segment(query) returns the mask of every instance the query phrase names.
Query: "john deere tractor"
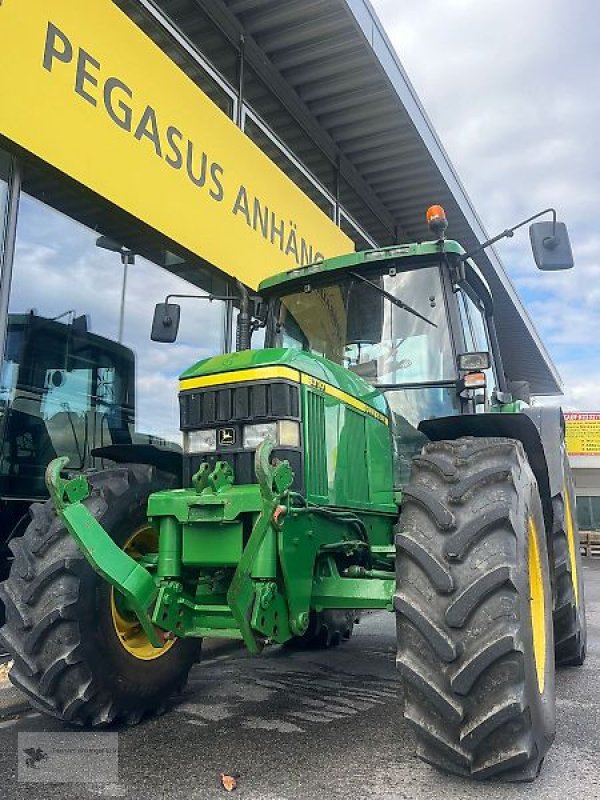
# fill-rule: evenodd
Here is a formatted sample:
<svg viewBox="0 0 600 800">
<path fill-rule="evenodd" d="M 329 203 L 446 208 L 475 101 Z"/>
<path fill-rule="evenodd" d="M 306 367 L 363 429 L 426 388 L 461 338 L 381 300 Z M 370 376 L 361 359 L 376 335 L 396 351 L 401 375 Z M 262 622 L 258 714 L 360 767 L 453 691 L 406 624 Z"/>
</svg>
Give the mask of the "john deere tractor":
<svg viewBox="0 0 600 800">
<path fill-rule="evenodd" d="M 432 206 L 429 218 L 433 241 L 354 253 L 274 276 L 261 284 L 258 299 L 240 286 L 237 352 L 202 360 L 181 375 L 182 474 L 132 446 L 125 462 L 105 471 L 71 472 L 65 456 L 52 461 L 45 476 L 52 500 L 32 507 L 32 520 L 23 537 L 13 542 L 14 565 L 0 592 L 9 612 L 1 636 L 15 659 L 11 677 L 38 708 L 68 723 L 90 727 L 137 720 L 164 707 L 199 659 L 203 636 L 240 639 L 253 655 L 269 644 L 331 647 L 349 638 L 360 609 L 386 609 L 397 616 L 397 663 L 405 691 L 405 717 L 415 732 L 420 756 L 445 770 L 478 778 L 532 779 L 554 738 L 554 664 L 583 664 L 586 644 L 583 587 L 571 484 L 560 409 L 528 407 L 525 385 L 508 385 L 494 327 L 493 300 L 484 278 L 458 243 L 446 239 L 443 209 Z M 543 270 L 572 267 L 566 228 L 554 219 L 530 226 L 536 262 Z M 174 341 L 180 308 L 167 301 L 156 306 L 153 339 Z M 249 349 L 256 328 L 265 327 L 265 348 Z"/>
</svg>

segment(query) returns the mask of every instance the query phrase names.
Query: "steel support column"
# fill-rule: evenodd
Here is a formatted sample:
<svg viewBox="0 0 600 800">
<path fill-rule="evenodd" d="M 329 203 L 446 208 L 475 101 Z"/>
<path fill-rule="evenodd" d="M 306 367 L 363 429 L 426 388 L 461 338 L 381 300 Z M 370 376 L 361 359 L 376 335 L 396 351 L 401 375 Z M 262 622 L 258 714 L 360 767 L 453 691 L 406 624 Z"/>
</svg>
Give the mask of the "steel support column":
<svg viewBox="0 0 600 800">
<path fill-rule="evenodd" d="M 0 240 L 0 356 L 3 362 L 6 342 L 8 314 L 11 287 L 19 204 L 21 185 L 21 170 L 18 160 L 13 157 L 9 174 L 7 199 Z"/>
</svg>

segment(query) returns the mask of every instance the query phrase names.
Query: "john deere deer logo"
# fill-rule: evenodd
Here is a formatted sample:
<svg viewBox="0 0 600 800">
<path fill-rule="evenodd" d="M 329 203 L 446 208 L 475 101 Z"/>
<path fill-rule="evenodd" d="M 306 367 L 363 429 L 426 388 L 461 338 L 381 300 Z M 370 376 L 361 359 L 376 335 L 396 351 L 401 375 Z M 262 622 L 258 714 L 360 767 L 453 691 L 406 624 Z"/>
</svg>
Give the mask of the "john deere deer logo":
<svg viewBox="0 0 600 800">
<path fill-rule="evenodd" d="M 230 446 L 235 444 L 235 428 L 224 428 L 218 430 L 218 439 L 219 445 L 226 446 Z"/>
</svg>

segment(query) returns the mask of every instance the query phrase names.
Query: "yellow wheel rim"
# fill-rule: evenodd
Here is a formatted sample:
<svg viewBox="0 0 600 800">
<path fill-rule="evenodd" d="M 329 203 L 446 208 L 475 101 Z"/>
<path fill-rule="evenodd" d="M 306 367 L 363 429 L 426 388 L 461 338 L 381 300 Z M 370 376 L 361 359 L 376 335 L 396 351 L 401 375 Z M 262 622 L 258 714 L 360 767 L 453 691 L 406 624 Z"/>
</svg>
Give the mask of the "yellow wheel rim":
<svg viewBox="0 0 600 800">
<path fill-rule="evenodd" d="M 541 695 L 544 691 L 545 679 L 546 655 L 546 624 L 545 593 L 538 538 L 537 525 L 531 516 L 528 523 L 529 533 L 529 576 L 531 619 L 534 657 L 539 691 Z"/>
<path fill-rule="evenodd" d="M 110 592 L 111 614 L 114 627 L 121 646 L 132 656 L 141 660 L 153 660 L 161 657 L 174 645 L 174 640 L 167 640 L 162 647 L 156 648 L 151 644 L 141 625 L 135 616 L 121 609 L 115 590 L 111 588 Z M 128 538 L 123 547 L 124 551 L 137 560 L 147 553 L 157 552 L 158 544 L 158 536 L 152 527 L 147 524 L 138 529 Z"/>
<path fill-rule="evenodd" d="M 565 509 L 566 532 L 567 536 L 568 549 L 571 572 L 571 577 L 576 608 L 579 606 L 578 569 L 577 564 L 577 549 L 579 545 L 576 541 L 576 536 L 571 507 L 571 500 L 567 485 L 565 482 L 563 489 Z"/>
</svg>

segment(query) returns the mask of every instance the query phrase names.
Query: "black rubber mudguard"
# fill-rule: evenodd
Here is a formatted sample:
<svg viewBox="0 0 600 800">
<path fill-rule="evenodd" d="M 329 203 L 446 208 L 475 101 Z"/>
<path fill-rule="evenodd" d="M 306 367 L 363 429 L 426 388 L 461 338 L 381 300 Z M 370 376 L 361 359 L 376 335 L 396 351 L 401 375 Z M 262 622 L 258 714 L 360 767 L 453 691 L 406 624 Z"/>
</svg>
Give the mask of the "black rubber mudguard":
<svg viewBox="0 0 600 800">
<path fill-rule="evenodd" d="M 182 479 L 183 457 L 181 452 L 163 449 L 149 444 L 117 444 L 98 448 L 91 451 L 92 457 L 107 459 L 119 463 L 145 464 L 155 467 L 159 470 L 176 476 L 180 486 Z"/>
</svg>

